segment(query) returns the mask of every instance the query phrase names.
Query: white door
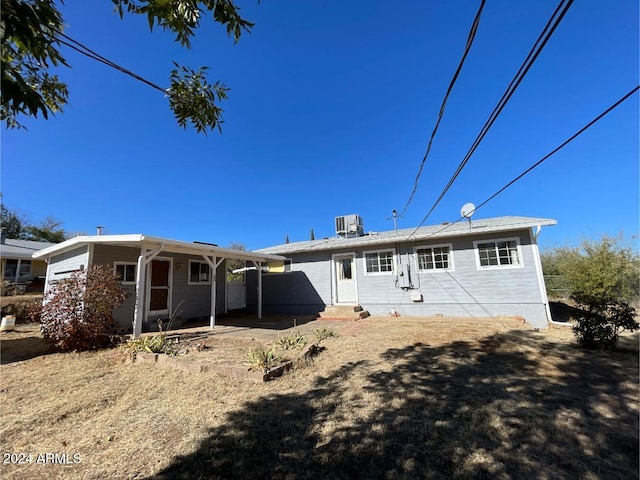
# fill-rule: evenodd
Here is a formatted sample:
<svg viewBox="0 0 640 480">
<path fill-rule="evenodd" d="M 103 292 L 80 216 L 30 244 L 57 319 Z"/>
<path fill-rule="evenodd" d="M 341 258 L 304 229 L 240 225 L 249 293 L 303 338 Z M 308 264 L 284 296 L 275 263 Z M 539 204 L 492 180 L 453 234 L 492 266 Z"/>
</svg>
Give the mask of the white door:
<svg viewBox="0 0 640 480">
<path fill-rule="evenodd" d="M 353 304 L 357 303 L 355 275 L 355 260 L 353 254 L 347 254 L 345 255 L 336 255 L 334 258 L 334 274 L 336 290 L 335 291 L 335 302 L 342 304 Z"/>
</svg>

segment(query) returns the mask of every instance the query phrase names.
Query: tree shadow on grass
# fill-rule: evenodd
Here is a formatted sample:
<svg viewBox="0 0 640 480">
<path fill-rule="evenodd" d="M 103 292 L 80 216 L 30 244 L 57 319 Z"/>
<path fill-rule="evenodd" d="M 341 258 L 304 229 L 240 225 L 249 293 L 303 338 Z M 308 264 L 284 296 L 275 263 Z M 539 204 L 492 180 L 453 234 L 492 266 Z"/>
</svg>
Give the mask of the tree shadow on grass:
<svg viewBox="0 0 640 480">
<path fill-rule="evenodd" d="M 54 351 L 49 343 L 41 337 L 37 336 L 33 336 L 10 338 L 11 333 L 2 333 L 0 336 L 0 364 L 7 364 L 15 362 L 27 360 L 43 355 L 50 354 Z"/>
<path fill-rule="evenodd" d="M 346 478 L 511 479 L 638 478 L 638 352 L 594 353 L 544 342 L 532 332 L 514 332 L 486 337 L 479 342 L 457 342 L 435 348 L 419 343 L 398 349 L 389 349 L 382 355 L 386 369 L 367 361 L 353 362 L 318 380 L 312 390 L 302 394 L 278 394 L 266 396 L 228 415 L 225 424 L 213 429 L 195 452 L 177 459 L 152 478 L 300 478 L 319 479 Z"/>
</svg>

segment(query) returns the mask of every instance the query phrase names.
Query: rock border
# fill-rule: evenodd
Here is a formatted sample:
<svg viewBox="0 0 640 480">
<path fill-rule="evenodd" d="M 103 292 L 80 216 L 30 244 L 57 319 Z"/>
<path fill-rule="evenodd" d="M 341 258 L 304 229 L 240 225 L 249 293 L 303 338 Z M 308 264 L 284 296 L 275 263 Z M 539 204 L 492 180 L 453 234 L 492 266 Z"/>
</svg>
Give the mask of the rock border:
<svg viewBox="0 0 640 480">
<path fill-rule="evenodd" d="M 321 351 L 319 342 L 310 344 L 304 347 L 296 359 L 287 361 L 265 371 L 256 371 L 242 366 L 229 364 L 214 364 L 197 361 L 189 361 L 165 354 L 144 352 L 135 352 L 128 354 L 125 360 L 125 364 L 141 364 L 158 366 L 175 370 L 195 373 L 212 372 L 234 378 L 243 378 L 258 382 L 266 382 L 281 376 L 289 370 L 296 364 L 307 361 Z"/>
</svg>

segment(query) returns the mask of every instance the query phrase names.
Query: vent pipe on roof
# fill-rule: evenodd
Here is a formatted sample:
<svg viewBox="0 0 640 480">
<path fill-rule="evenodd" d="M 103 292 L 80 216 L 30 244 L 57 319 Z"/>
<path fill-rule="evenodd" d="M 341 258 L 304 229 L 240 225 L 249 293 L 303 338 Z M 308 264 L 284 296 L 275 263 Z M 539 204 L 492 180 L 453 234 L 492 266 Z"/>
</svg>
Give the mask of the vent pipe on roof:
<svg viewBox="0 0 640 480">
<path fill-rule="evenodd" d="M 97 232 L 97 236 L 101 236 L 102 234 L 102 232 L 104 228 L 103 226 L 97 226 L 96 228 Z"/>
<path fill-rule="evenodd" d="M 0 244 L 5 244 L 6 240 L 6 234 L 4 229 L 2 228 L 0 228 Z"/>
</svg>

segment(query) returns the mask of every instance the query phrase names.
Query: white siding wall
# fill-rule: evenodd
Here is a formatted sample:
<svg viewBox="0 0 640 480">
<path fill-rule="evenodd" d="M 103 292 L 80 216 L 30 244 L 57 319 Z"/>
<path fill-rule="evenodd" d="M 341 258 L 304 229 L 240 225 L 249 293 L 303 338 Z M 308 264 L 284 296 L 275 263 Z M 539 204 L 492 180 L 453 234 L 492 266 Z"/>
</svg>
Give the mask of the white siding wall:
<svg viewBox="0 0 640 480">
<path fill-rule="evenodd" d="M 373 247 L 369 249 L 343 249 L 344 253 L 356 251 L 355 273 L 357 278 L 358 298 L 360 305 L 374 315 L 388 315 L 393 310 L 405 316 L 428 316 L 437 314 L 466 317 L 521 316 L 536 327 L 545 328 L 547 324 L 546 309 L 538 281 L 529 229 L 518 231 L 427 241 Z M 290 255 L 293 261 L 291 274 L 267 275 L 263 277 L 265 312 L 282 313 L 316 313 L 331 303 L 331 254 L 341 253 L 337 251 Z M 517 237 L 520 247 L 520 265 L 516 267 L 479 268 L 474 241 L 496 240 Z M 397 281 L 397 273 L 366 275 L 365 270 L 364 253 L 378 250 L 395 249 L 395 264 L 408 263 L 410 267 L 412 289 L 402 289 Z M 450 244 L 454 267 L 452 271 L 438 271 L 419 272 L 414 248 L 431 245 Z M 248 278 L 248 305 L 255 306 L 256 298 L 255 292 L 256 278 L 255 274 Z M 422 300 L 417 302 L 412 299 L 412 292 L 422 293 Z"/>
<path fill-rule="evenodd" d="M 72 250 L 52 257 L 47 268 L 47 284 L 45 287 L 45 291 L 62 279 L 69 278 L 74 271 L 78 271 L 87 267 L 89 260 L 89 250 L 87 246 L 83 246 Z"/>
</svg>

